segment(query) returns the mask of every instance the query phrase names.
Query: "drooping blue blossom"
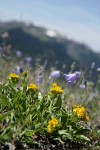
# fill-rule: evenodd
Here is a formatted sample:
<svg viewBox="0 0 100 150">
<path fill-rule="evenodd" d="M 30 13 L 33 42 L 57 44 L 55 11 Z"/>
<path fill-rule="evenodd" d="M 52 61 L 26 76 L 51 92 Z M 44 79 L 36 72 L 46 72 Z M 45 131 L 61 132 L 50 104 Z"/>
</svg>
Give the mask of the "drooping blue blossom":
<svg viewBox="0 0 100 150">
<path fill-rule="evenodd" d="M 76 74 L 77 78 L 80 77 L 81 73 L 78 71 L 73 72 Z"/>
<path fill-rule="evenodd" d="M 60 71 L 56 70 L 54 71 L 52 71 L 50 75 L 50 79 L 56 79 L 60 77 Z"/>
<path fill-rule="evenodd" d="M 29 55 L 26 59 L 26 62 L 29 63 L 32 61 L 32 57 L 30 56 Z"/>
<path fill-rule="evenodd" d="M 22 56 L 22 52 L 19 50 L 16 51 L 16 56 L 20 58 Z"/>
<path fill-rule="evenodd" d="M 17 66 L 13 72 L 17 74 L 19 74 L 23 72 L 23 69 L 19 66 Z"/>
<path fill-rule="evenodd" d="M 38 83 L 42 83 L 43 81 L 43 76 L 42 75 L 38 75 L 37 82 Z"/>
<path fill-rule="evenodd" d="M 69 74 L 64 74 L 66 80 L 68 84 L 68 85 L 72 85 L 76 82 L 77 78 L 81 77 L 80 76 L 80 72 L 76 71 L 76 72 Z"/>
<path fill-rule="evenodd" d="M 64 75 L 66 80 L 68 83 L 68 85 L 73 85 L 76 81 L 77 78 L 75 73 L 71 74 L 66 74 Z"/>
<path fill-rule="evenodd" d="M 40 66 L 39 65 L 37 76 L 37 83 L 42 83 L 43 82 L 43 78 L 44 70 L 46 66 L 47 60 L 46 63 L 42 66 L 44 67 Z"/>
</svg>

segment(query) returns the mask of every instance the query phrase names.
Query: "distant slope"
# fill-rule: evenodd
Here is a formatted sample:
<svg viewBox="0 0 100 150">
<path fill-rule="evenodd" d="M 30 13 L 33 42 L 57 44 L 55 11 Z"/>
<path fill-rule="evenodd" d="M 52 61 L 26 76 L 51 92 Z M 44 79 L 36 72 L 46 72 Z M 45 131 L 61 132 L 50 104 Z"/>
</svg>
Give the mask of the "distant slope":
<svg viewBox="0 0 100 150">
<path fill-rule="evenodd" d="M 48 60 L 48 66 L 54 66 L 56 63 L 57 67 L 62 68 L 63 64 L 66 64 L 66 68 L 68 71 L 70 64 L 74 61 L 76 62 L 77 68 L 81 66 L 90 66 L 92 62 L 95 62 L 97 67 L 99 66 L 100 62 L 100 56 L 99 52 L 98 54 L 94 52 L 87 46 L 68 39 L 64 37 L 57 33 L 56 34 L 54 37 L 51 37 L 47 35 L 47 33 L 48 29 L 42 27 L 38 27 L 32 24 L 28 24 L 14 21 L 12 22 L 8 22 L 0 23 L 0 35 L 5 31 L 7 31 L 9 34 L 9 40 L 6 42 L 11 44 L 13 48 L 13 51 L 20 49 L 24 54 L 28 54 L 32 56 L 33 58 L 33 64 L 34 64 L 36 59 L 41 58 L 41 61 L 39 62 L 43 63 L 46 60 Z M 2 38 L 0 38 L 0 43 L 2 43 Z"/>
</svg>

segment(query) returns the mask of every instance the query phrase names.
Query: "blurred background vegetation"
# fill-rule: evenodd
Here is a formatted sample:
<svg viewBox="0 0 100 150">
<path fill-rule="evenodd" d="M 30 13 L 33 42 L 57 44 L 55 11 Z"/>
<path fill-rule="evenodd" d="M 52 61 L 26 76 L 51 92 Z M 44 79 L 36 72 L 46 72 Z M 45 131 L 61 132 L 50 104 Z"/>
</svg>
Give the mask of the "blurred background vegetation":
<svg viewBox="0 0 100 150">
<path fill-rule="evenodd" d="M 17 50 L 21 51 L 23 55 L 22 57 L 27 56 L 31 56 L 32 58 L 32 67 L 35 67 L 37 60 L 38 62 L 38 63 L 42 65 L 47 61 L 46 69 L 50 69 L 50 67 L 54 67 L 55 65 L 55 69 L 58 69 L 64 72 L 68 72 L 72 63 L 75 62 L 75 69 L 79 70 L 86 71 L 91 68 L 91 63 L 95 63 L 94 73 L 92 77 L 93 80 L 96 80 L 97 76 L 97 68 L 99 68 L 100 64 L 100 53 L 95 52 L 86 45 L 85 44 L 81 44 L 72 40 L 70 40 L 58 33 L 55 36 L 51 37 L 48 34 L 48 29 L 43 27 L 39 27 L 33 24 L 29 23 L 13 21 L 8 21 L 10 22 L 0 22 L 0 46 L 2 47 L 7 46 L 4 48 L 8 49 L 3 53 L 7 53 L 7 58 L 9 54 L 14 56 L 13 57 L 15 56 Z M 7 36 L 3 34 L 7 33 L 9 37 L 4 37 Z"/>
</svg>

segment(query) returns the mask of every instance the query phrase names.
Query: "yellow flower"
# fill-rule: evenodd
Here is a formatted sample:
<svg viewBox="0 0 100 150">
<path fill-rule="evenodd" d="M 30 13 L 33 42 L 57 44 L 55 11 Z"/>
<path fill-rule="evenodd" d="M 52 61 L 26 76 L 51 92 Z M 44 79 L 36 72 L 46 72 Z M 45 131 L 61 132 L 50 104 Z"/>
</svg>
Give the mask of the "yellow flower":
<svg viewBox="0 0 100 150">
<path fill-rule="evenodd" d="M 76 105 L 74 105 L 73 108 L 73 112 L 75 112 L 77 114 L 79 112 L 80 106 Z"/>
<path fill-rule="evenodd" d="M 54 127 L 58 125 L 58 120 L 56 118 L 52 118 L 54 119 L 50 120 L 48 124 L 51 125 L 55 126 Z"/>
<path fill-rule="evenodd" d="M 77 106 L 79 105 L 74 105 L 73 110 L 73 112 L 77 114 L 78 117 L 83 119 L 83 120 L 87 122 L 89 119 L 89 118 L 86 114 L 86 109 L 83 107 Z"/>
<path fill-rule="evenodd" d="M 14 81 L 18 81 L 20 78 L 17 74 L 13 73 L 11 73 L 8 78 L 10 80 Z"/>
<path fill-rule="evenodd" d="M 53 132 L 58 125 L 59 123 L 57 119 L 55 118 L 51 119 L 48 123 L 48 124 L 47 128 L 49 133 L 53 133 Z"/>
<path fill-rule="evenodd" d="M 53 133 L 54 129 L 53 126 L 49 125 L 48 126 L 47 128 L 49 133 Z"/>
<path fill-rule="evenodd" d="M 73 109 L 73 113 L 74 111 L 78 116 L 79 117 L 83 117 L 86 112 L 86 109 L 83 107 L 77 106 L 79 105 L 74 105 Z"/>
<path fill-rule="evenodd" d="M 39 89 L 38 88 L 35 84 L 31 84 L 28 86 L 28 90 L 33 90 L 31 91 L 35 92 Z"/>
<path fill-rule="evenodd" d="M 84 115 L 83 119 L 85 122 L 89 121 L 89 117 L 86 115 Z"/>
<path fill-rule="evenodd" d="M 86 109 L 84 107 L 80 107 L 77 113 L 78 117 L 84 117 L 85 113 L 86 113 Z"/>
<path fill-rule="evenodd" d="M 51 92 L 58 94 L 62 94 L 63 92 L 63 90 L 56 84 L 58 83 L 53 83 L 51 88 L 50 89 Z"/>
<path fill-rule="evenodd" d="M 80 106 L 76 104 L 72 107 L 75 108 L 79 108 Z"/>
</svg>

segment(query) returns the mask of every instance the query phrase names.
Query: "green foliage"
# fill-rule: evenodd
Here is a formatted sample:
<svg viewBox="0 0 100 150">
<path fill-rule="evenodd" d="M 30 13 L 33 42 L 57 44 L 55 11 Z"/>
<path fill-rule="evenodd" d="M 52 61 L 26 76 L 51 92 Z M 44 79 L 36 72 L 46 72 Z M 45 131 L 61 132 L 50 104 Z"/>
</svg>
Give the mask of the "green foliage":
<svg viewBox="0 0 100 150">
<path fill-rule="evenodd" d="M 41 135 L 44 137 L 48 137 L 48 136 L 54 139 L 68 139 L 72 141 L 89 142 L 90 142 L 90 140 L 86 135 L 89 131 L 86 127 L 86 123 L 84 122 L 80 119 L 74 114 L 72 109 L 67 109 L 62 105 L 65 100 L 64 98 L 65 98 L 64 94 L 55 94 L 51 92 L 45 94 L 41 94 L 38 90 L 35 92 L 33 92 L 28 89 L 28 85 L 27 72 L 24 72 L 20 77 L 18 82 L 14 82 L 14 80 L 10 79 L 9 79 L 7 83 L 3 84 L 3 82 L 0 86 L 0 143 L 6 144 L 8 142 L 12 143 L 18 139 L 20 139 L 20 141 L 34 144 L 35 142 L 36 144 L 35 137 Z M 51 133 L 48 132 L 48 123 L 52 118 L 56 118 L 58 120 L 58 124 L 56 128 L 54 125 L 55 130 Z M 32 142 L 32 138 L 33 139 L 33 143 Z M 80 123 L 83 122 L 82 124 Z"/>
</svg>

